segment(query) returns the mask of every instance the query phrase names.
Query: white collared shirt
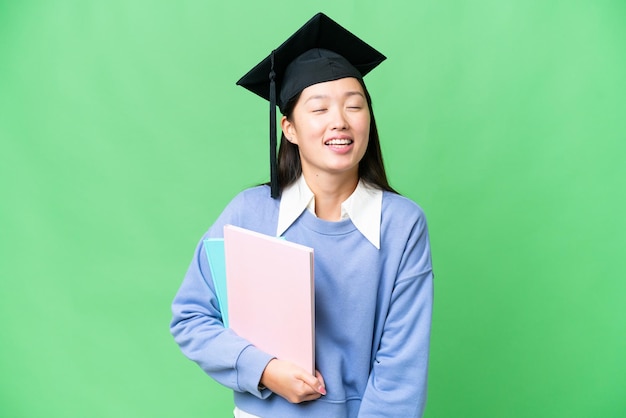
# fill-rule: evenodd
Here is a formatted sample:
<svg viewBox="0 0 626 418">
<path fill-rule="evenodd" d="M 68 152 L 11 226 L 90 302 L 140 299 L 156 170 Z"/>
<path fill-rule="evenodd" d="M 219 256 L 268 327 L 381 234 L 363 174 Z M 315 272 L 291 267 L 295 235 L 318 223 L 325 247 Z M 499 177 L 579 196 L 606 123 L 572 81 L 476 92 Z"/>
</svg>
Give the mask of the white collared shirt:
<svg viewBox="0 0 626 418">
<path fill-rule="evenodd" d="M 383 191 L 368 184 L 360 179 L 355 190 L 341 205 L 341 220 L 350 219 L 356 227 L 376 248 L 380 250 L 380 229 Z M 308 186 L 303 175 L 297 181 L 282 190 L 276 235 L 281 236 L 306 209 L 315 215 L 315 196 Z"/>
</svg>

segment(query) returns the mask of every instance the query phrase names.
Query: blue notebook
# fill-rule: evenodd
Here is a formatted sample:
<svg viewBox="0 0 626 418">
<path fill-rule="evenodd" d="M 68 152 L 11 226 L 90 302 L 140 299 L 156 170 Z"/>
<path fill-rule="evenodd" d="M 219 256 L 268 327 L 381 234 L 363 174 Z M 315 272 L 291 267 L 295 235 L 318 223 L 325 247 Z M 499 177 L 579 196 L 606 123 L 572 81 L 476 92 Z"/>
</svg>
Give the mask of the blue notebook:
<svg viewBox="0 0 626 418">
<path fill-rule="evenodd" d="M 204 246 L 208 259 L 212 277 L 216 292 L 224 326 L 228 328 L 228 308 L 227 293 L 226 270 L 224 244 L 224 239 L 214 238 L 216 239 L 208 239 L 204 240 Z"/>
</svg>

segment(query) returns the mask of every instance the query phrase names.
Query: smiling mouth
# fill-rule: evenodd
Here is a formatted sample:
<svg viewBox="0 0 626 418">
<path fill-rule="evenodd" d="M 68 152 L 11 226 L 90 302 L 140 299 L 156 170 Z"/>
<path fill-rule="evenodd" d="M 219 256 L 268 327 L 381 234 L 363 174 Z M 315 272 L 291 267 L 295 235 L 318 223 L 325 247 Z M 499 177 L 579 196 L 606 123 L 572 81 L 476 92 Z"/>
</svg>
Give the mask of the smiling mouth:
<svg viewBox="0 0 626 418">
<path fill-rule="evenodd" d="M 353 143 L 353 140 L 349 139 L 331 139 L 327 141 L 326 140 L 325 145 L 334 146 L 345 146 L 349 145 Z"/>
</svg>

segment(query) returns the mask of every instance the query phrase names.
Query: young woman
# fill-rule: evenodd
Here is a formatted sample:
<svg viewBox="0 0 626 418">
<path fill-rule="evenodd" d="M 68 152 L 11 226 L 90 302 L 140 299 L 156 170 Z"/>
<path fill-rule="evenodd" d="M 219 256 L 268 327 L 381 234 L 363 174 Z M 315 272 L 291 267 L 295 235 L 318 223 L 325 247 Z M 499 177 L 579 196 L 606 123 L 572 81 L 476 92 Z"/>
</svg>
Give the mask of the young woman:
<svg viewBox="0 0 626 418">
<path fill-rule="evenodd" d="M 397 194 L 387 182 L 369 93 L 362 77 L 385 57 L 325 16 L 319 13 L 238 83 L 269 100 L 271 109 L 280 106 L 282 134 L 277 165 L 272 168 L 271 187 L 264 185 L 243 191 L 229 204 L 204 237 L 222 237 L 224 224 L 232 224 L 311 247 L 315 250 L 316 375 L 261 350 L 223 326 L 208 262 L 201 242 L 173 304 L 172 333 L 185 355 L 199 364 L 214 379 L 235 391 L 235 417 L 421 417 L 425 404 L 432 301 L 433 276 L 427 227 L 423 211 L 413 202 Z"/>
</svg>

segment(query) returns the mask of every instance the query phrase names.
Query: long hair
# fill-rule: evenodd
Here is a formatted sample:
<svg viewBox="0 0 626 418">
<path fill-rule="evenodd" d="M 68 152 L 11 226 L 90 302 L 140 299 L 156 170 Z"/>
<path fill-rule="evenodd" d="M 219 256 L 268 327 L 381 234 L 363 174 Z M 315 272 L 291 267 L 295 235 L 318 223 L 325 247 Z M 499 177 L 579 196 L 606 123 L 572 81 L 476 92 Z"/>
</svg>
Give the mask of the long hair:
<svg viewBox="0 0 626 418">
<path fill-rule="evenodd" d="M 359 80 L 364 91 L 370 114 L 370 125 L 368 146 L 364 155 L 359 164 L 358 173 L 360 178 L 366 182 L 383 190 L 395 193 L 397 193 L 388 183 L 383 161 L 379 137 L 374 116 L 371 97 L 363 81 Z M 280 191 L 294 182 L 302 175 L 302 169 L 298 146 L 288 141 L 282 132 L 278 154 L 278 182 Z M 295 106 L 300 97 L 300 93 L 286 103 L 282 113 L 289 120 L 291 120 Z"/>
</svg>

